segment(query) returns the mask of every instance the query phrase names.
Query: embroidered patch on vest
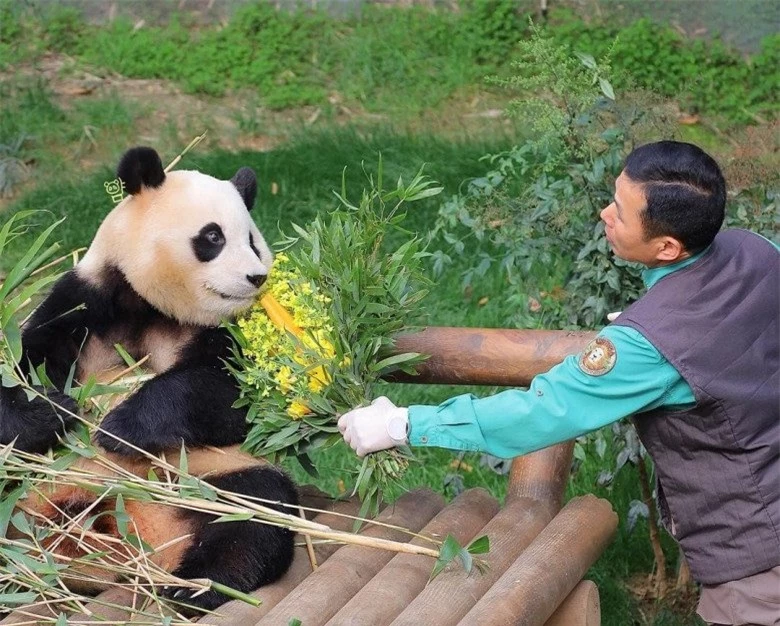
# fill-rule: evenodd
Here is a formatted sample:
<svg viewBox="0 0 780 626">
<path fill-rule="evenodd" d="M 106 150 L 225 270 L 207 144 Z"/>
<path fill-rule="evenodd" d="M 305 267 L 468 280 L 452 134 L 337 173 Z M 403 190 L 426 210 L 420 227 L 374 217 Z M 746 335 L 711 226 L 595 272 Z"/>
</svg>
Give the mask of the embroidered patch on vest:
<svg viewBox="0 0 780 626">
<path fill-rule="evenodd" d="M 580 369 L 586 374 L 593 376 L 601 376 L 612 370 L 615 365 L 617 358 L 616 349 L 613 343 L 609 339 L 602 337 L 598 337 L 591 341 L 579 357 L 578 364 Z"/>
</svg>

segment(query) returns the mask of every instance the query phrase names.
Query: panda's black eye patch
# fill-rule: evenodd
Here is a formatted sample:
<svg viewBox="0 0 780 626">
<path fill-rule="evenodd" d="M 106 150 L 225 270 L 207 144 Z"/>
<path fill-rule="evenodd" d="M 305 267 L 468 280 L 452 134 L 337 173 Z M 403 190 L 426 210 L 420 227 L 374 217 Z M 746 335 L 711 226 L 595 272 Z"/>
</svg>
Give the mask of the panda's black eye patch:
<svg viewBox="0 0 780 626">
<path fill-rule="evenodd" d="M 252 234 L 250 232 L 249 239 L 250 246 L 252 250 L 258 258 L 262 258 L 260 253 L 254 244 L 254 242 Z"/>
<path fill-rule="evenodd" d="M 215 223 L 209 223 L 202 228 L 198 234 L 191 241 L 193 250 L 197 259 L 202 262 L 207 262 L 216 258 L 220 253 L 224 247 L 226 242 L 224 234 L 219 225 Z"/>
</svg>

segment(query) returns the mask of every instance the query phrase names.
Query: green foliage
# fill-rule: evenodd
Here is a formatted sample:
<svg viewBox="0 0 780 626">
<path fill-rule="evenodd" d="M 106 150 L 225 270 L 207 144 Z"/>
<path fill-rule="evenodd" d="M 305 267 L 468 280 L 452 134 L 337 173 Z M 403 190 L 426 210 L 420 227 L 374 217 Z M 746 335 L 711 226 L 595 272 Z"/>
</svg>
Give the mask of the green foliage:
<svg viewBox="0 0 780 626">
<path fill-rule="evenodd" d="M 98 142 L 109 137 L 118 142 L 129 136 L 139 112 L 133 111 L 116 93 L 75 102 L 72 107 L 64 108 L 59 105 L 46 80 L 28 75 L 13 78 L 0 82 L 0 99 L 4 105 L 0 109 L 0 195 L 9 195 L 35 171 L 31 164 L 44 171 L 66 171 L 75 157 L 94 154 L 98 147 Z M 52 146 L 69 143 L 67 158 Z"/>
<path fill-rule="evenodd" d="M 198 169 L 222 179 L 230 179 L 242 165 L 254 168 L 260 183 L 258 205 L 252 213 L 262 232 L 272 241 L 278 233 L 277 226 L 288 232 L 291 221 L 305 223 L 313 219 L 318 212 L 333 207 L 332 181 L 340 179 L 343 167 L 348 189 L 363 188 L 362 161 L 375 161 L 381 150 L 386 178 L 394 180 L 401 176 L 408 180 L 416 174 L 409 163 L 430 163 L 426 170 L 429 175 L 439 181 L 452 193 L 473 168 L 474 163 L 484 152 L 504 149 L 507 145 L 506 140 L 475 139 L 469 142 L 447 140 L 425 133 L 415 135 L 397 134 L 387 128 L 359 130 L 344 128 L 310 131 L 269 152 L 240 152 L 216 151 L 208 153 L 190 152 L 180 166 L 185 169 Z M 58 237 L 67 251 L 90 244 L 99 223 L 110 209 L 111 204 L 103 183 L 115 179 L 112 161 L 92 172 L 76 177 L 41 179 L 36 186 L 16 199 L 7 210 L 10 215 L 31 206 L 46 211 L 35 217 L 38 229 L 61 217 L 69 217 L 58 229 Z M 437 210 L 437 199 L 420 200 L 407 218 L 407 229 L 421 231 L 427 230 Z M 0 269 L 7 269 L 22 249 L 32 241 L 33 229 L 0 258 Z M 175 154 L 161 154 L 163 161 L 168 162 Z M 121 152 L 132 144 L 126 143 L 116 148 Z M 278 186 L 277 194 L 271 191 L 272 183 Z"/>
<path fill-rule="evenodd" d="M 436 270 L 441 272 L 454 255 L 460 256 L 469 247 L 478 261 L 464 273 L 464 287 L 496 266 L 505 273 L 515 295 L 528 276 L 542 276 L 555 267 L 564 281 L 565 300 L 546 322 L 554 327 L 593 326 L 601 323 L 607 311 L 618 309 L 627 298 L 636 297 L 641 287 L 638 270 L 611 259 L 598 217 L 599 211 L 611 201 L 612 182 L 620 170 L 626 146 L 632 143 L 637 129 L 651 112 L 617 102 L 609 77 L 609 58 L 598 61 L 587 55 L 573 56 L 535 27 L 532 39 L 520 45 L 521 59 L 513 64 L 517 74 L 498 83 L 527 95 L 511 104 L 510 112 L 530 121 L 534 137 L 508 151 L 487 158 L 492 168 L 484 175 L 470 181 L 465 193 L 453 198 L 441 208 L 436 227 L 450 247 L 434 253 Z M 519 307 L 514 324 L 527 325 L 526 308 Z"/>
<path fill-rule="evenodd" d="M 56 222 L 40 233 L 36 233 L 34 241 L 24 254 L 10 269 L 0 286 L 0 384 L 7 387 L 15 387 L 26 374 L 26 365 L 21 362 L 22 354 L 21 322 L 23 313 L 28 306 L 30 299 L 40 293 L 58 277 L 55 273 L 36 278 L 25 285 L 28 280 L 52 258 L 60 246 L 55 243 L 48 243 L 48 238 L 57 225 Z M 0 256 L 12 242 L 29 229 L 29 218 L 32 212 L 20 212 L 5 221 L 0 229 Z"/>
<path fill-rule="evenodd" d="M 742 190 L 735 194 L 727 208 L 726 225 L 730 227 L 744 228 L 760 234 L 776 243 L 780 243 L 780 176 L 775 176 L 773 180 L 766 181 L 766 185 L 758 185 Z"/>
<path fill-rule="evenodd" d="M 470 43 L 474 60 L 489 65 L 503 66 L 511 56 L 518 41 L 527 35 L 528 15 L 520 11 L 519 3 L 514 0 L 465 0 L 462 5 L 463 13 L 457 24 L 459 31 L 455 37 L 464 39 Z"/>
<path fill-rule="evenodd" d="M 507 151 L 485 157 L 490 169 L 469 181 L 464 192 L 451 198 L 440 208 L 435 233 L 442 236 L 445 246 L 433 253 L 435 271 L 440 274 L 451 261 L 467 253 L 475 261 L 464 271 L 463 288 L 495 269 L 505 274 L 510 287 L 507 299 L 518 305 L 528 287 L 546 310 L 545 324 L 552 327 L 598 328 L 606 322 L 606 313 L 621 309 L 643 291 L 639 268 L 612 256 L 598 213 L 611 202 L 614 181 L 628 152 L 643 136 L 668 137 L 673 129 L 651 96 L 633 92 L 631 98 L 611 86 L 611 55 L 599 60 L 581 53 L 573 55 L 541 29 L 533 28 L 533 37 L 520 45 L 520 59 L 513 64 L 515 76 L 495 81 L 524 95 L 509 106 L 509 113 L 528 121 L 533 137 Z M 777 236 L 776 190 L 767 180 L 762 188 L 743 190 L 734 197 L 729 225 L 743 225 L 769 237 Z M 517 313 L 511 323 L 523 327 L 536 322 L 524 306 L 516 306 Z M 547 279 L 552 275 L 560 282 L 551 286 Z M 529 285 L 529 277 L 535 277 L 536 285 Z"/>
<path fill-rule="evenodd" d="M 74 8 L 59 6 L 55 3 L 48 7 L 45 16 L 45 33 L 48 45 L 57 50 L 69 53 L 77 51 L 80 40 L 87 34 L 85 25 L 78 10 Z"/>
<path fill-rule="evenodd" d="M 272 385 L 264 382 L 258 386 L 256 379 L 247 374 L 257 369 L 252 359 L 236 354 L 237 367 L 231 367 L 240 383 L 241 398 L 236 406 L 246 406 L 251 427 L 245 446 L 254 454 L 278 459 L 294 454 L 304 466 L 312 467 L 307 455 L 313 451 L 340 441 L 334 417 L 356 406 L 368 404 L 377 394 L 374 387 L 388 371 L 408 370 L 421 359 L 418 354 L 390 355 L 395 335 L 408 328 L 419 314 L 421 302 L 427 293 L 422 267 L 425 254 L 421 238 L 411 236 L 403 227 L 406 205 L 438 194 L 441 190 L 419 172 L 408 184 L 399 178 L 394 189 L 386 190 L 381 159 L 376 177 L 367 174 L 368 185 L 356 203 L 349 201 L 344 179 L 338 197 L 339 207 L 326 215 L 319 215 L 308 225 L 292 225 L 295 235 L 286 237 L 282 244 L 291 265 L 313 293 L 328 297 L 328 320 L 333 330 L 326 336 L 310 338 L 317 343 L 327 342 L 332 358 L 322 361 L 312 360 L 304 353 L 306 340 L 302 340 L 300 356 L 283 364 L 296 378 L 305 380 L 314 363 L 320 368 L 319 385 L 310 386 L 303 400 L 310 412 L 297 419 L 290 419 L 286 402 L 278 403 Z M 391 483 L 400 478 L 406 466 L 406 456 L 392 450 L 365 456 L 354 487 L 364 504 L 361 514 L 376 514 L 383 493 Z M 231 329 L 246 353 L 259 348 L 250 342 L 249 327 L 243 336 L 240 325 Z M 402 234 L 403 243 L 397 246 L 388 245 L 388 236 L 394 232 Z M 265 345 L 267 334 L 259 332 L 256 340 Z"/>
<path fill-rule="evenodd" d="M 637 86 L 666 97 L 678 99 L 682 107 L 691 112 L 699 111 L 723 115 L 732 121 L 741 123 L 754 121 L 756 115 L 775 116 L 779 109 L 776 94 L 780 88 L 780 35 L 772 35 L 763 39 L 761 52 L 747 61 L 719 40 L 687 39 L 671 28 L 644 18 L 622 28 L 607 23 L 590 26 L 569 14 L 562 12 L 557 14 L 548 30 L 551 38 L 571 51 L 586 51 L 596 56 L 605 55 L 611 48 L 613 65 L 616 73 L 629 77 Z"/>
<path fill-rule="evenodd" d="M 375 111 L 417 114 L 478 83 L 489 72 L 507 73 L 519 43 L 529 36 L 526 18 L 514 0 L 462 0 L 458 11 L 418 7 L 406 8 L 367 5 L 338 19 L 319 9 L 277 10 L 270 2 L 249 3 L 239 8 L 226 26 L 199 27 L 175 15 L 165 26 L 137 26 L 122 18 L 102 27 L 85 23 L 74 10 L 51 6 L 39 16 L 30 14 L 9 0 L 1 0 L 0 11 L 0 67 L 38 56 L 45 50 L 64 52 L 82 61 L 132 77 L 165 78 L 177 81 L 188 92 L 219 95 L 240 87 L 255 91 L 267 107 L 279 108 L 309 104 L 331 106 L 345 99 Z M 553 10 L 547 32 L 566 49 L 602 58 L 614 44 L 613 68 L 617 76 L 627 76 L 638 86 L 678 100 L 684 109 L 721 115 L 735 122 L 753 121 L 758 116 L 775 116 L 779 110 L 775 95 L 780 89 L 780 34 L 765 38 L 760 53 L 747 60 L 718 40 L 685 39 L 672 28 L 644 19 L 623 27 L 596 19 L 587 23 L 563 9 Z"/>
</svg>

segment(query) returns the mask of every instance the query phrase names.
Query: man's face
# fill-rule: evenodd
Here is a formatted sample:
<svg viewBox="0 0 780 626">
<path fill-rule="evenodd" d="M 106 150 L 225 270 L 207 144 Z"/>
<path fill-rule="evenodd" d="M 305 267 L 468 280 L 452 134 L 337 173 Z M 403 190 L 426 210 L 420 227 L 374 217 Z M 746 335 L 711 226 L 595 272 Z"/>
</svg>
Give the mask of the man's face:
<svg viewBox="0 0 780 626">
<path fill-rule="evenodd" d="M 600 217 L 605 222 L 605 230 L 607 239 L 615 255 L 627 261 L 638 262 L 648 266 L 658 265 L 658 246 L 655 239 L 646 240 L 641 216 L 646 207 L 646 201 L 642 185 L 631 181 L 623 171 L 615 182 L 615 195 L 612 203 L 601 211 Z"/>
</svg>

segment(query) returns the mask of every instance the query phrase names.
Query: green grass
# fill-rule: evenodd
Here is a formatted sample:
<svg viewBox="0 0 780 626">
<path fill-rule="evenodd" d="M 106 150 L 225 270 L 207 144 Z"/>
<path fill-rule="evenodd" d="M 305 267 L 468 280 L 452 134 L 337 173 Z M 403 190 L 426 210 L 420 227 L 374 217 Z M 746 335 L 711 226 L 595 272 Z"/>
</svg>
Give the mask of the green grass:
<svg viewBox="0 0 780 626">
<path fill-rule="evenodd" d="M 19 159 L 30 166 L 35 175 L 73 175 L 72 163 L 79 159 L 98 161 L 106 156 L 105 146 L 129 140 L 139 111 L 132 111 L 117 93 L 77 101 L 67 109 L 63 108 L 54 96 L 47 81 L 39 76 L 20 76 L 0 82 L 0 100 L 4 104 L 0 108 L 0 146 L 18 146 L 16 152 Z M 14 191 L 14 185 L 22 183 L 24 178 L 4 182 L 0 176 L 0 189 L 6 188 L 9 193 Z"/>
<path fill-rule="evenodd" d="M 279 238 L 279 228 L 285 228 L 292 222 L 306 222 L 318 212 L 335 206 L 334 190 L 340 188 L 343 171 L 349 188 L 356 194 L 362 190 L 365 172 L 375 171 L 381 153 L 387 180 L 395 181 L 400 175 L 408 180 L 426 163 L 425 173 L 445 185 L 445 194 L 456 193 L 461 182 L 474 171 L 474 163 L 485 153 L 506 148 L 510 145 L 510 138 L 489 140 L 475 139 L 468 142 L 452 142 L 429 135 L 396 134 L 390 129 L 359 130 L 349 128 L 310 132 L 271 152 L 190 152 L 178 169 L 196 169 L 227 180 L 242 166 L 252 167 L 257 174 L 259 190 L 254 218 L 271 242 Z M 113 167 L 127 146 L 119 147 L 113 161 L 78 180 L 66 179 L 44 180 L 18 198 L 8 209 L 9 214 L 22 209 L 33 208 L 47 212 L 39 218 L 42 225 L 63 216 L 68 218 L 57 231 L 66 250 L 88 245 L 101 219 L 112 208 L 103 183 L 114 179 Z M 409 217 L 408 226 L 424 231 L 432 223 L 437 207 L 436 200 L 417 203 Z M 160 154 L 164 164 L 173 159 L 176 154 Z M 31 239 L 22 237 L 17 247 L 21 250 Z M 9 266 L 10 258 L 0 261 L 0 266 Z"/>
<path fill-rule="evenodd" d="M 278 108 L 310 104 L 325 105 L 334 97 L 372 112 L 414 117 L 464 91 L 475 90 L 486 74 L 506 74 L 517 51 L 515 43 L 528 36 L 528 16 L 520 11 L 515 0 L 462 0 L 458 10 L 365 6 L 338 19 L 321 10 L 276 11 L 268 2 L 250 3 L 238 9 L 225 27 L 188 25 L 186 16 L 174 16 L 166 25 L 136 25 L 120 18 L 107 25 L 88 25 L 75 10 L 51 5 L 36 14 L 9 0 L 0 0 L 0 68 L 39 58 L 44 50 L 64 53 L 101 71 L 111 70 L 129 77 L 171 79 L 190 92 L 217 96 L 241 88 L 256 93 L 267 107 Z M 601 56 L 613 46 L 612 64 L 617 73 L 626 74 L 638 85 L 679 101 L 684 109 L 726 116 L 730 121 L 750 122 L 758 116 L 777 115 L 775 94 L 780 86 L 780 35 L 765 37 L 761 51 L 748 60 L 713 37 L 710 41 L 686 38 L 670 27 L 644 19 L 623 27 L 608 19 L 583 21 L 568 11 L 553 9 L 547 31 L 559 42 L 575 50 Z"/>
<path fill-rule="evenodd" d="M 351 128 L 310 134 L 268 153 L 193 152 L 188 155 L 181 168 L 196 168 L 221 178 L 230 177 L 241 165 L 253 166 L 261 183 L 255 219 L 272 241 L 277 225 L 284 228 L 292 221 L 303 222 L 336 204 L 329 190 L 339 187 L 344 166 L 350 192 L 356 195 L 363 187 L 363 169 L 374 171 L 381 150 L 387 180 L 412 176 L 422 163 L 428 163 L 427 173 L 445 185 L 445 195 L 455 193 L 464 179 L 483 170 L 477 159 L 486 153 L 504 148 L 510 139 L 492 141 L 451 142 L 426 135 L 398 135 L 387 129 L 359 132 Z M 624 583 L 630 576 L 651 571 L 652 555 L 644 522 L 640 520 L 632 533 L 626 530 L 625 517 L 630 501 L 640 497 L 635 467 L 625 466 L 609 488 L 597 486 L 596 479 L 605 464 L 590 447 L 588 453 L 568 483 L 567 497 L 589 493 L 610 499 L 621 520 L 615 540 L 587 575 L 600 585 L 603 625 L 650 624 L 676 626 L 696 623 L 694 619 L 663 607 L 656 618 L 642 618 Z M 69 217 L 58 232 L 66 250 L 89 243 L 101 219 L 112 208 L 102 183 L 114 177 L 108 165 L 77 181 L 51 183 L 43 180 L 8 209 L 36 208 L 48 211 L 40 226 L 61 215 Z M 502 327 L 511 316 L 501 295 L 506 284 L 498 277 L 490 274 L 467 296 L 461 291 L 460 265 L 456 264 L 434 287 L 428 303 L 430 324 L 445 325 Z M 387 495 L 392 500 L 404 490 L 424 485 L 453 497 L 454 489 L 444 484 L 455 476 L 465 488 L 483 486 L 503 500 L 507 480 L 481 463 L 481 455 L 472 453 L 461 456 L 446 450 L 418 449 L 416 461 L 397 490 Z M 356 463 L 353 453 L 342 444 L 318 454 L 314 460 L 321 476 L 314 481 L 293 461 L 287 465 L 299 482 L 312 482 L 334 495 L 349 487 Z M 385 392 L 400 404 L 437 403 L 457 393 L 489 394 L 495 389 L 385 384 Z M 412 206 L 407 226 L 424 233 L 431 224 L 442 197 Z M 462 459 L 471 469 L 453 467 L 453 462 Z M 15 247 L 23 251 L 29 239 L 18 240 Z M 12 261 L 12 255 L 0 261 L 4 268 Z M 279 190 L 275 196 L 269 192 L 274 182 Z M 669 541 L 667 554 L 676 554 Z M 488 297 L 487 304 L 479 305 L 481 297 Z M 165 162 L 175 155 L 162 155 Z"/>
</svg>

